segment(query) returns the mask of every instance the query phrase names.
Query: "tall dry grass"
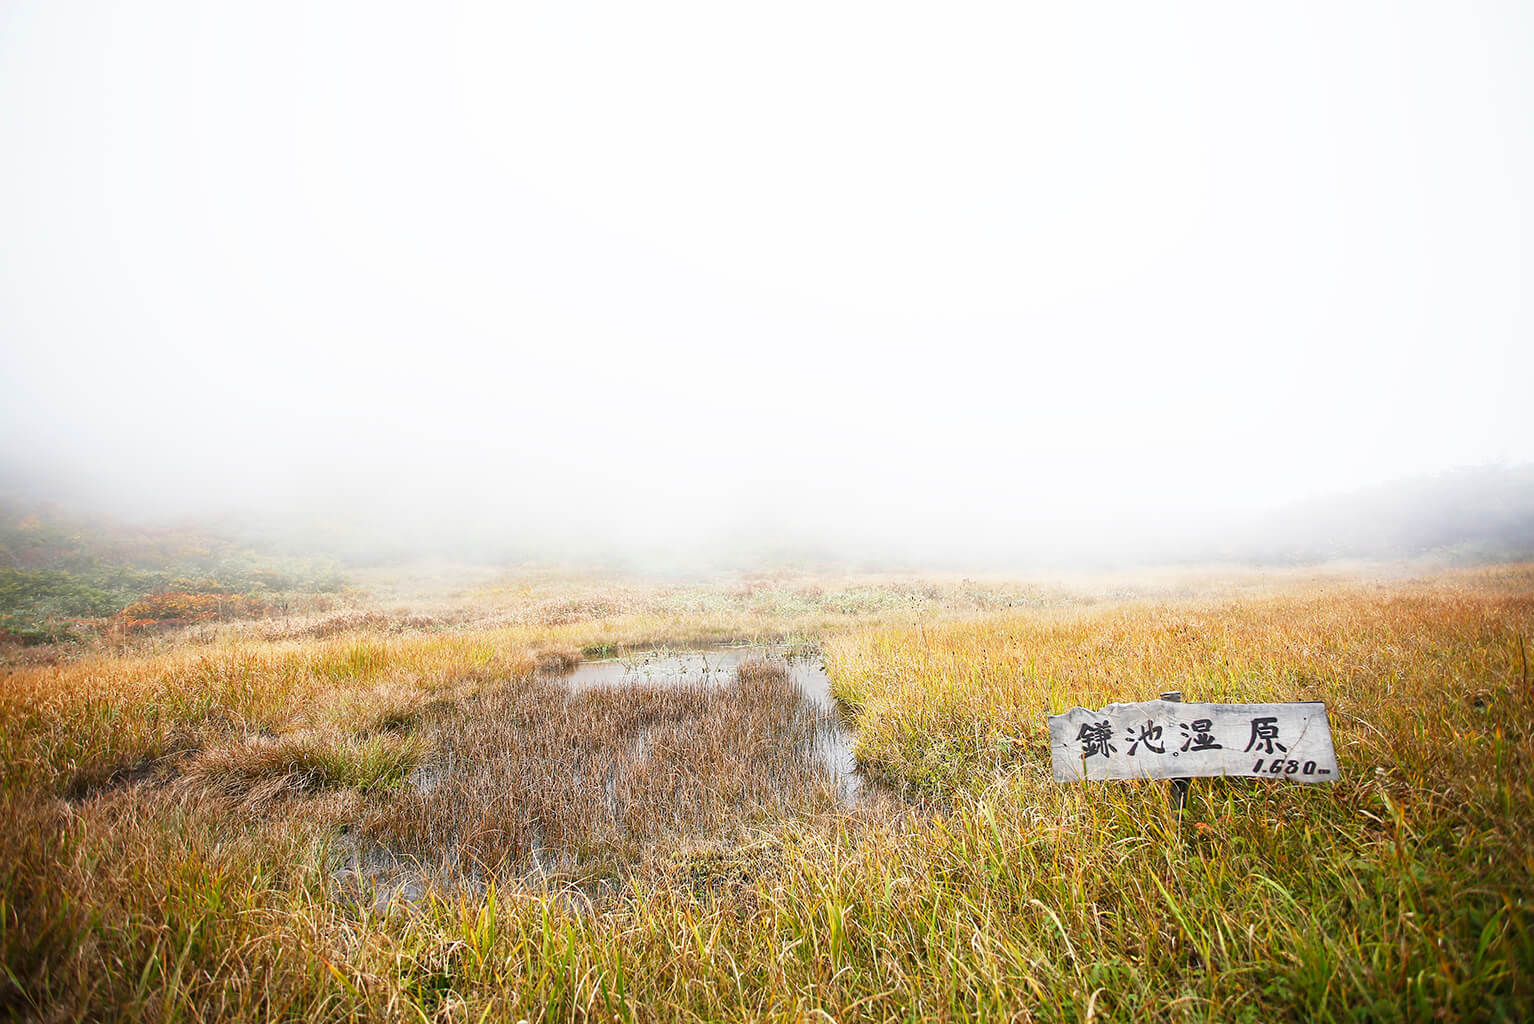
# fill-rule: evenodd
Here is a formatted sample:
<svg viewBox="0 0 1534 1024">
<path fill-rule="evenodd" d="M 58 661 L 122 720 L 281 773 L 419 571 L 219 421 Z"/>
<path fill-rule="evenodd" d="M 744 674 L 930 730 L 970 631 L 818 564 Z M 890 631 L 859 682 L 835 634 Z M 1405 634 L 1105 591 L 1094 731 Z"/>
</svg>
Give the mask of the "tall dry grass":
<svg viewBox="0 0 1534 1024">
<path fill-rule="evenodd" d="M 51 1020 L 677 1020 L 682 1019 L 1523 1020 L 1534 1003 L 1534 695 L 1525 661 L 1534 627 L 1534 568 L 1516 568 L 1363 584 L 1331 580 L 1181 596 L 984 608 L 914 619 L 869 612 L 822 641 L 835 686 L 855 710 L 863 762 L 917 798 L 838 809 L 810 766 L 790 755 L 813 722 L 769 674 L 717 690 L 565 693 L 537 676 L 562 651 L 644 639 L 650 626 L 688 636 L 685 612 L 614 626 L 610 619 L 430 632 L 351 632 L 317 640 L 240 638 L 11 670 L 0 687 L 0 1013 Z M 1181 816 L 1158 784 L 1055 785 L 1048 779 L 1043 716 L 1073 704 L 1148 697 L 1174 686 L 1193 699 L 1326 699 L 1345 777 L 1314 788 L 1252 780 L 1198 781 Z M 367 849 L 413 856 L 435 870 L 407 899 L 357 898 L 355 864 Z"/>
</svg>

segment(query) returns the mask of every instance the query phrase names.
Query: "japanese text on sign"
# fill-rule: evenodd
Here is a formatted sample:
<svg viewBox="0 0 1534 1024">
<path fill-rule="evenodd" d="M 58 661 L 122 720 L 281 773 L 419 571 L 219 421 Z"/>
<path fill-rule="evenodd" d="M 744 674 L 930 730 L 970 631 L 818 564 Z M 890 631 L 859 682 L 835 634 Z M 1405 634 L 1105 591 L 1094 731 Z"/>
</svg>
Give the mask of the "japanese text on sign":
<svg viewBox="0 0 1534 1024">
<path fill-rule="evenodd" d="M 1159 701 L 1110 704 L 1098 712 L 1079 707 L 1049 718 L 1054 779 L 1062 782 L 1095 779 L 1184 778 L 1210 776 L 1241 776 L 1279 778 L 1304 782 L 1336 781 L 1338 770 L 1324 704 L 1317 702 L 1270 704 L 1212 704 Z"/>
</svg>

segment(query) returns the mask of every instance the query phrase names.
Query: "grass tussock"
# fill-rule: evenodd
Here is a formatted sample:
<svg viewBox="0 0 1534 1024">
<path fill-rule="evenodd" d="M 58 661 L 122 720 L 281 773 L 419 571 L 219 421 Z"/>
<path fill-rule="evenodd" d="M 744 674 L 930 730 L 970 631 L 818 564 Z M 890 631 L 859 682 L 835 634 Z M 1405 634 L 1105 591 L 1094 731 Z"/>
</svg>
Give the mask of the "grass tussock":
<svg viewBox="0 0 1534 1024">
<path fill-rule="evenodd" d="M 351 788 L 363 793 L 397 784 L 414 765 L 419 755 L 420 744 L 405 736 L 385 734 L 358 739 L 305 733 L 279 737 L 257 736 L 203 750 L 190 760 L 175 783 L 179 791 L 202 797 L 237 801 L 247 808 L 258 808 L 285 796 L 311 793 L 325 787 Z"/>
<path fill-rule="evenodd" d="M 1534 666 L 1534 570 L 1527 566 L 1382 581 L 1288 580 L 1187 594 L 1166 586 L 1063 602 L 955 604 L 953 583 L 900 592 L 920 617 L 889 609 L 890 591 L 768 578 L 724 595 L 658 612 L 625 587 L 588 606 L 574 593 L 548 597 L 547 620 L 474 626 L 494 609 L 424 631 L 356 630 L 266 640 L 232 629 L 211 640 L 12 667 L 0 688 L 0 1014 L 47 1020 L 1169 1020 L 1523 1020 L 1534 1003 Z M 1172 687 L 1194 700 L 1326 700 L 1344 778 L 1312 788 L 1257 780 L 1197 780 L 1181 815 L 1158 784 L 1056 785 L 1049 781 L 1044 716 L 1072 705 L 1145 698 Z M 773 619 L 796 600 L 854 721 L 864 766 L 921 800 L 840 805 L 808 748 L 827 713 L 801 700 L 779 664 L 745 662 L 725 685 L 570 689 L 539 667 L 549 650 L 605 650 Z M 358 897 L 361 877 L 384 883 L 383 899 Z"/>
<path fill-rule="evenodd" d="M 545 647 L 535 653 L 535 662 L 539 672 L 559 674 L 571 671 L 583 660 L 584 654 L 580 648 L 570 644 Z"/>
</svg>

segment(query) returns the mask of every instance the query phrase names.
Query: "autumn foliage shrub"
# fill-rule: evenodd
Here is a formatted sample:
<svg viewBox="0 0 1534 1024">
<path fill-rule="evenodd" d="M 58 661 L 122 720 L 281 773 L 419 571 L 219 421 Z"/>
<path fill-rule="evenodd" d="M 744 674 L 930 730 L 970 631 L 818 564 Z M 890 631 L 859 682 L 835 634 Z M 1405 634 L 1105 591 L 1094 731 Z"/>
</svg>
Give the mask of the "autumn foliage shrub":
<svg viewBox="0 0 1534 1024">
<path fill-rule="evenodd" d="M 269 607 L 265 602 L 247 595 L 191 592 L 166 591 L 145 596 L 127 605 L 121 613 L 122 618 L 133 625 L 157 625 L 180 624 L 255 617 L 265 613 Z"/>
</svg>

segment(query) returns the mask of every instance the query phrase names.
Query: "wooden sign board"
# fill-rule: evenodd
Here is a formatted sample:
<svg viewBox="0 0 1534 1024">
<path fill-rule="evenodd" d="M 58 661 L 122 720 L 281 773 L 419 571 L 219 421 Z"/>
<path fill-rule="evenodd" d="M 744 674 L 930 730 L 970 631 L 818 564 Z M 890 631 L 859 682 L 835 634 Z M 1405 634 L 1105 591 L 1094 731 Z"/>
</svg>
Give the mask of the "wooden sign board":
<svg viewBox="0 0 1534 1024">
<path fill-rule="evenodd" d="M 1059 782 L 1107 779 L 1170 779 L 1218 776 L 1276 778 L 1309 783 L 1334 781 L 1340 777 L 1323 702 L 1267 704 L 1213 704 L 1156 700 L 1136 703 L 1113 703 L 1098 712 L 1079 707 L 1049 718 L 1054 779 Z"/>
</svg>

